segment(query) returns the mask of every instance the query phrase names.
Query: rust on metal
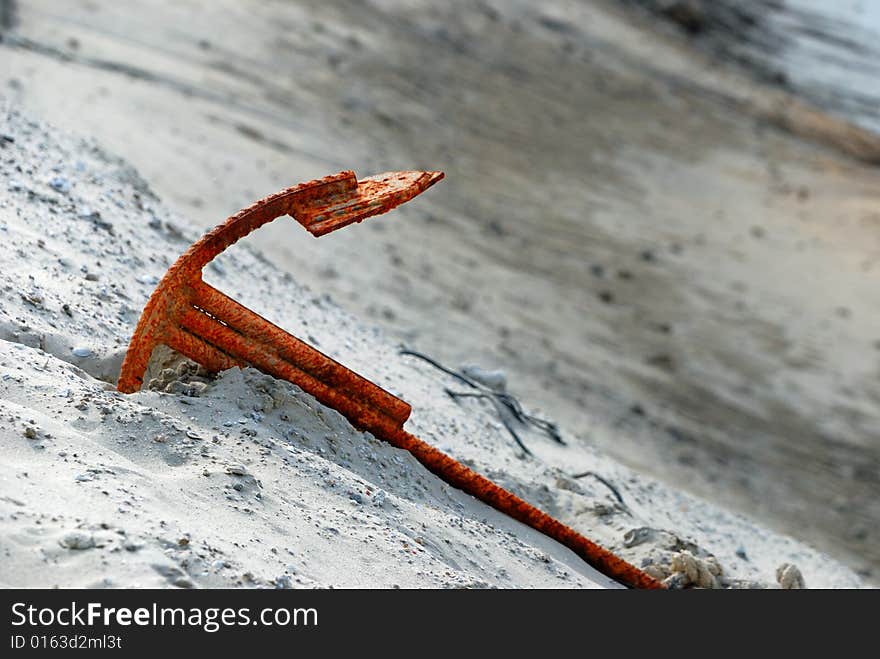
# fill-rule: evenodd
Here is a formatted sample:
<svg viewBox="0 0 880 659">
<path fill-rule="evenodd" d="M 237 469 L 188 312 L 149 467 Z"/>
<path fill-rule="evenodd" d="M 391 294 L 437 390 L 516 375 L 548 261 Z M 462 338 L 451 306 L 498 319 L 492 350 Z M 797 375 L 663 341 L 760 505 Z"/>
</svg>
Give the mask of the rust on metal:
<svg viewBox="0 0 880 659">
<path fill-rule="evenodd" d="M 154 291 L 141 316 L 122 365 L 117 389 L 128 394 L 139 390 L 154 348 L 162 343 L 212 371 L 249 366 L 294 383 L 324 404 L 340 412 L 355 426 L 411 453 L 420 463 L 443 480 L 568 547 L 602 573 L 632 588 L 663 588 L 661 582 L 406 431 L 403 427 L 411 412 L 411 406 L 238 303 L 202 280 L 202 268 L 227 248 L 256 229 L 282 215 L 290 215 L 316 237 L 388 211 L 409 200 L 443 178 L 443 172 L 406 171 L 382 174 L 358 181 L 353 171 L 346 172 L 303 183 L 265 198 L 234 215 L 196 242 L 173 264 Z"/>
</svg>

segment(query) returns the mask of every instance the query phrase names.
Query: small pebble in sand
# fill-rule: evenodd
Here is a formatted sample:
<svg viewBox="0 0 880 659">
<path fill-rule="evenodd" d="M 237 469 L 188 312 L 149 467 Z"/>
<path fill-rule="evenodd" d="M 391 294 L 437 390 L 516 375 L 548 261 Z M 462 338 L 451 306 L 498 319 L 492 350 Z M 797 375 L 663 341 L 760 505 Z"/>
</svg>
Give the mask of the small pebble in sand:
<svg viewBox="0 0 880 659">
<path fill-rule="evenodd" d="M 716 577 L 721 575 L 722 571 L 720 566 L 715 558 L 711 556 L 705 557 L 698 557 L 687 551 L 681 551 L 673 556 L 670 566 L 671 575 L 666 581 L 668 587 L 684 587 L 690 585 L 702 588 L 717 588 L 719 584 Z"/>
<path fill-rule="evenodd" d="M 24 431 L 24 435 L 27 439 L 34 440 L 38 438 L 38 431 L 35 427 L 31 426 L 27 426 Z"/>
<path fill-rule="evenodd" d="M 631 529 L 624 534 L 623 541 L 624 546 L 628 548 L 637 546 L 645 542 L 653 536 L 654 529 L 648 527 L 640 527 Z"/>
<path fill-rule="evenodd" d="M 776 570 L 776 577 L 781 589 L 802 589 L 806 588 L 805 582 L 801 572 L 797 566 L 789 563 L 784 563 Z"/>
<path fill-rule="evenodd" d="M 49 181 L 49 185 L 56 191 L 60 193 L 65 194 L 70 191 L 70 182 L 65 178 L 60 176 L 56 176 Z"/>
<path fill-rule="evenodd" d="M 87 347 L 79 346 L 73 348 L 72 353 L 75 357 L 83 358 L 87 358 L 92 356 L 92 350 Z"/>
<path fill-rule="evenodd" d="M 92 535 L 79 531 L 73 531 L 64 535 L 60 541 L 60 545 L 65 548 L 72 550 L 84 550 L 94 548 L 96 545 L 94 537 Z"/>
<path fill-rule="evenodd" d="M 196 397 L 201 395 L 206 392 L 208 388 L 208 384 L 203 382 L 193 381 L 189 383 L 190 392 L 189 390 L 189 395 Z"/>
<path fill-rule="evenodd" d="M 646 565 L 642 566 L 642 570 L 647 574 L 660 581 L 662 581 L 669 577 L 669 573 L 668 569 L 661 565 L 653 563 L 649 563 Z"/>
</svg>

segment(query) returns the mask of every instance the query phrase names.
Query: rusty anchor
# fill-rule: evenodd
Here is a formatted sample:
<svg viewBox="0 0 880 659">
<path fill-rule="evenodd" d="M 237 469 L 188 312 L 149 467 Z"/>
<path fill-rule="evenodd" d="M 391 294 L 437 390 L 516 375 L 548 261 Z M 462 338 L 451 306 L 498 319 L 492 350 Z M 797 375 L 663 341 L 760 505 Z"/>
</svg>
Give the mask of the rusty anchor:
<svg viewBox="0 0 880 659">
<path fill-rule="evenodd" d="M 214 372 L 250 365 L 276 377 L 293 382 L 324 404 L 342 413 L 353 425 L 411 453 L 425 467 L 446 482 L 568 547 L 600 572 L 631 588 L 663 588 L 661 582 L 406 431 L 403 426 L 412 411 L 410 405 L 281 329 L 203 281 L 202 269 L 221 252 L 263 225 L 283 215 L 290 215 L 316 237 L 388 211 L 416 196 L 443 178 L 443 172 L 406 171 L 382 174 L 358 180 L 351 170 L 290 187 L 254 203 L 231 217 L 197 241 L 171 266 L 149 299 L 138 323 L 121 368 L 118 390 L 128 394 L 139 390 L 154 348 L 162 343 Z"/>
</svg>

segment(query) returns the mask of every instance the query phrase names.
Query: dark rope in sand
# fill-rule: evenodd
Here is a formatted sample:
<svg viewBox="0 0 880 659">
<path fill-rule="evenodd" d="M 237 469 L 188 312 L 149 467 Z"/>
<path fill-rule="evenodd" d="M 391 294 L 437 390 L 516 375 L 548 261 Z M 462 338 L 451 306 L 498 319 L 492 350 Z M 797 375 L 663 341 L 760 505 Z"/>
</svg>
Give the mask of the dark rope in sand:
<svg viewBox="0 0 880 659">
<path fill-rule="evenodd" d="M 485 393 L 456 392 L 446 388 L 445 391 L 454 401 L 460 398 L 469 397 L 483 399 L 488 399 L 494 406 L 502 423 L 508 431 L 514 440 L 526 455 L 532 455 L 532 453 L 524 444 L 518 434 L 508 421 L 502 405 L 496 397 Z"/>
<path fill-rule="evenodd" d="M 532 455 L 510 422 L 510 416 L 524 426 L 531 426 L 543 432 L 556 442 L 562 445 L 567 445 L 554 422 L 539 418 L 527 413 L 517 399 L 507 392 L 500 392 L 490 388 L 460 372 L 446 367 L 427 355 L 412 350 L 402 349 L 399 354 L 418 358 L 475 390 L 478 392 L 456 392 L 446 388 L 445 392 L 454 400 L 467 397 L 490 400 L 495 408 L 502 423 L 516 443 L 526 455 Z"/>
</svg>

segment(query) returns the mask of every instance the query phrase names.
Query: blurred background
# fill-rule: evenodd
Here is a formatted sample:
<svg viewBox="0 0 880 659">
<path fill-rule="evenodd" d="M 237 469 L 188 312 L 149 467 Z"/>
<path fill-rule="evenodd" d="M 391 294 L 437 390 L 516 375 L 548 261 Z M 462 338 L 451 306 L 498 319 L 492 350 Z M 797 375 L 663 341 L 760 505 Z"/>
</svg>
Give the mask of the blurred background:
<svg viewBox="0 0 880 659">
<path fill-rule="evenodd" d="M 455 366 L 470 362 L 506 371 L 510 391 L 578 437 L 653 476 L 760 519 L 841 559 L 875 582 L 880 572 L 880 171 L 879 2 L 636 0 L 311 1 L 173 0 L 0 0 L 0 84 L 6 99 L 65 129 L 90 136 L 137 167 L 156 194 L 203 230 L 259 198 L 294 183 L 350 168 L 360 175 L 411 168 L 444 170 L 448 178 L 394 217 L 315 240 L 293 223 L 276 222 L 249 241 L 294 277 L 396 336 L 401 343 Z M 308 328 L 289 328 L 306 339 Z"/>
</svg>

